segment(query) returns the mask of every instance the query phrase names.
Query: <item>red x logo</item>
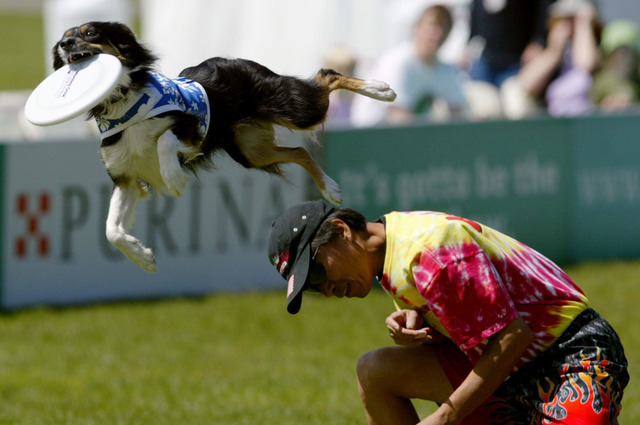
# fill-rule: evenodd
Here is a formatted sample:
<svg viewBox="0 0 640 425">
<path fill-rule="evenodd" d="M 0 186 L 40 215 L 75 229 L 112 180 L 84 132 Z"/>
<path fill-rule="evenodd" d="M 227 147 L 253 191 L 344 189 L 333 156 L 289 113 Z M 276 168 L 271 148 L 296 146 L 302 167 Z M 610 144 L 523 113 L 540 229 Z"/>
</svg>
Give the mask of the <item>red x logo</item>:
<svg viewBox="0 0 640 425">
<path fill-rule="evenodd" d="M 36 245 L 36 252 L 43 257 L 48 255 L 50 248 L 49 239 L 47 235 L 41 232 L 40 227 L 40 219 L 50 211 L 50 196 L 46 193 L 41 193 L 36 199 L 35 209 L 30 206 L 30 197 L 23 193 L 16 196 L 16 208 L 18 215 L 24 218 L 25 222 L 25 229 L 23 234 L 18 236 L 15 241 L 15 255 L 19 258 L 23 258 L 28 254 L 29 241 L 34 241 Z"/>
</svg>

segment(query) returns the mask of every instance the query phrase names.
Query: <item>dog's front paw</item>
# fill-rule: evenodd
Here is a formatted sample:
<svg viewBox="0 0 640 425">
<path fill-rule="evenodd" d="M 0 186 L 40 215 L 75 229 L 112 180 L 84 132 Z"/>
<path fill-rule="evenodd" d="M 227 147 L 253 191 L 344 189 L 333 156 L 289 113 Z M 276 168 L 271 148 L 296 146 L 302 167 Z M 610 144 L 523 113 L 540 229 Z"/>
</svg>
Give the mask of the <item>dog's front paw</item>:
<svg viewBox="0 0 640 425">
<path fill-rule="evenodd" d="M 150 273 L 157 273 L 157 265 L 153 251 L 149 248 L 145 247 L 143 251 L 144 255 L 141 261 L 137 264 L 146 271 Z"/>
<path fill-rule="evenodd" d="M 139 244 L 139 249 L 133 252 L 132 255 L 127 255 L 131 260 L 147 272 L 152 273 L 157 273 L 157 266 L 155 258 L 152 249 L 142 246 L 144 245 Z"/>
<path fill-rule="evenodd" d="M 107 232 L 107 237 L 110 242 L 119 249 L 131 261 L 146 271 L 152 273 L 158 272 L 155 258 L 152 249 L 145 247 L 139 240 L 132 236 L 119 231 L 118 230 L 108 229 Z"/>
<path fill-rule="evenodd" d="M 364 95 L 378 100 L 392 102 L 396 97 L 397 96 L 395 92 L 388 84 L 381 81 L 373 80 L 368 80 L 362 88 L 358 92 Z"/>
<path fill-rule="evenodd" d="M 161 174 L 167 191 L 171 196 L 181 197 L 184 191 L 186 185 L 187 179 L 185 174 L 181 168 L 175 168 L 171 167 L 169 171 L 162 170 Z"/>
<path fill-rule="evenodd" d="M 324 187 L 321 191 L 324 198 L 331 203 L 338 206 L 342 203 L 342 197 L 340 188 L 338 184 L 332 179 L 328 176 L 325 175 L 323 179 Z"/>
</svg>

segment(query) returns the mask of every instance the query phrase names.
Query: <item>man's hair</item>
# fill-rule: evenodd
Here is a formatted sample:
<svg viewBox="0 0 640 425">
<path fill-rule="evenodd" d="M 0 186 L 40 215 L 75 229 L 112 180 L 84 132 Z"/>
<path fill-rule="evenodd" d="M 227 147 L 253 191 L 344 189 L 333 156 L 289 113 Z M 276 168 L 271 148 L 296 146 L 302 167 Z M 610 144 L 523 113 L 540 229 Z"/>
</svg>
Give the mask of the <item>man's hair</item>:
<svg viewBox="0 0 640 425">
<path fill-rule="evenodd" d="M 324 221 L 319 228 L 311 244 L 312 251 L 314 251 L 321 245 L 330 242 L 336 231 L 336 227 L 332 220 L 336 219 L 340 219 L 354 231 L 358 232 L 366 230 L 367 222 L 366 218 L 359 212 L 353 209 L 347 208 L 340 208 L 331 213 Z"/>
<path fill-rule="evenodd" d="M 426 8 L 421 15 L 416 24 L 419 25 L 424 18 L 428 15 L 434 14 L 437 21 L 442 27 L 444 31 L 443 42 L 447 38 L 453 26 L 453 19 L 452 15 L 450 11 L 446 6 L 437 4 L 438 5 L 433 5 Z"/>
</svg>

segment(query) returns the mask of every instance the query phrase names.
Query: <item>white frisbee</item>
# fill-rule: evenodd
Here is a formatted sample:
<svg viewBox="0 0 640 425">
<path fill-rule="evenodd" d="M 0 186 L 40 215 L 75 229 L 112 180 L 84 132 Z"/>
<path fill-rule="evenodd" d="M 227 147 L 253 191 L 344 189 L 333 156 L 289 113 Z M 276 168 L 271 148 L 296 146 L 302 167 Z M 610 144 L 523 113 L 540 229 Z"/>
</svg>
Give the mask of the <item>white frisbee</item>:
<svg viewBox="0 0 640 425">
<path fill-rule="evenodd" d="M 30 95 L 25 105 L 25 116 L 31 123 L 42 126 L 57 124 L 74 118 L 88 111 L 100 103 L 117 85 L 122 73 L 122 64 L 116 57 L 106 54 L 98 54 L 84 60 L 61 67 L 42 81 Z"/>
</svg>

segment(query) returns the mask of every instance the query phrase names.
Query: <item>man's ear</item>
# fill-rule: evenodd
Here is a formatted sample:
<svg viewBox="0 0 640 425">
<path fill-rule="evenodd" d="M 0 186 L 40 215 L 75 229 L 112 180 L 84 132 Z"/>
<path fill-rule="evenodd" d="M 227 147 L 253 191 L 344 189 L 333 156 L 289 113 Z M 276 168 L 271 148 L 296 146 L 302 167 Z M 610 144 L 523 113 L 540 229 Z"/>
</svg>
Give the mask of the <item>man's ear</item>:
<svg viewBox="0 0 640 425">
<path fill-rule="evenodd" d="M 348 241 L 351 241 L 353 236 L 351 228 L 343 221 L 340 219 L 336 218 L 332 220 L 335 230 L 334 235 Z"/>
</svg>

